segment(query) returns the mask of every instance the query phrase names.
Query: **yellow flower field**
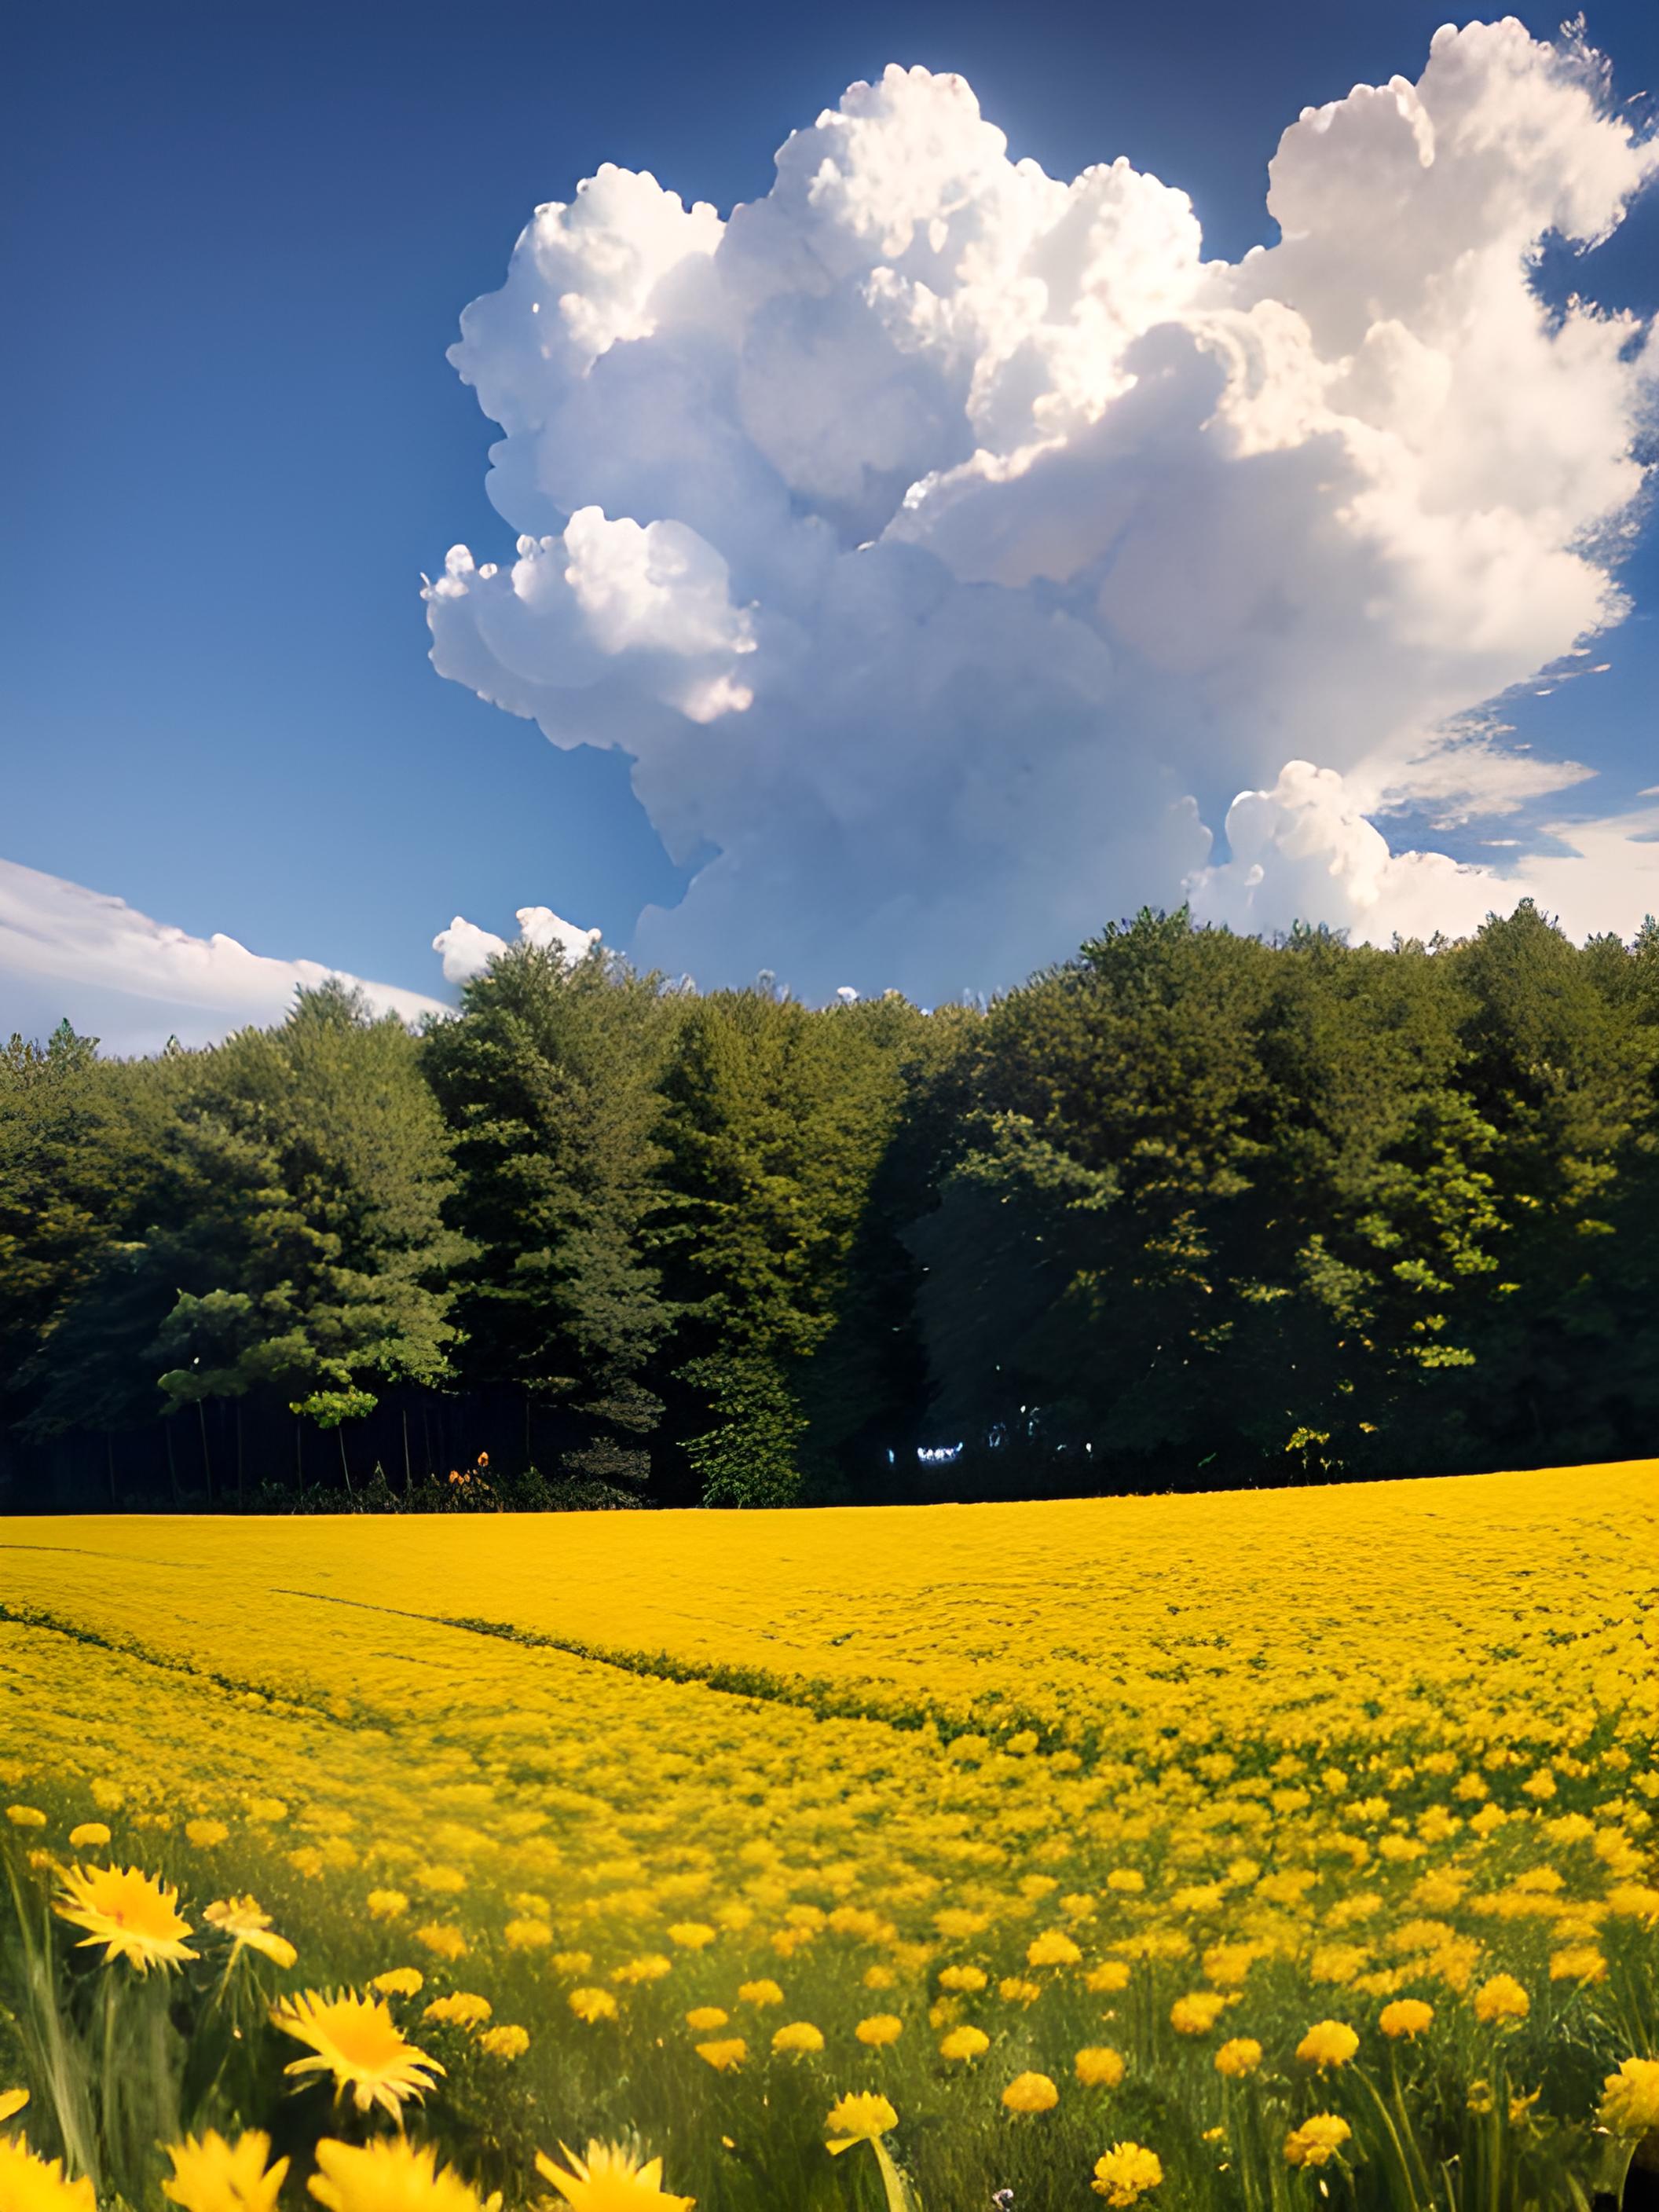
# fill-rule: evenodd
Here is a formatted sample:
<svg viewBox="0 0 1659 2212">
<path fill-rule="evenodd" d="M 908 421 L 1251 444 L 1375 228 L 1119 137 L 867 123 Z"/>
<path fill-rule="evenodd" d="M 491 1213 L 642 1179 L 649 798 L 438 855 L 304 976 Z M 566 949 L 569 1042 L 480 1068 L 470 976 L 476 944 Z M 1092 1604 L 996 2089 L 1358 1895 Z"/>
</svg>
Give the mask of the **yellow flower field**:
<svg viewBox="0 0 1659 2212">
<path fill-rule="evenodd" d="M 1633 2148 L 1659 2124 L 1658 1464 L 1223 1496 L 822 1512 L 276 1520 L 15 1519 L 0 1528 L 0 1808 L 15 1905 L 7 1907 L 0 2085 L 29 2088 L 29 2145 L 131 2202 L 228 2212 L 198 2145 L 171 2176 L 155 2144 L 265 2130 L 287 2173 L 240 2154 L 271 2203 L 476 2204 L 483 2192 L 611 2209 L 696 2198 L 705 2212 L 922 2202 L 933 2212 L 1111 2203 L 1280 2212 L 1339 2187 L 1368 2205 L 1486 2212 L 1618 2189 Z M 149 2041 L 153 2114 L 106 2110 L 96 2038 L 114 2033 L 115 1990 Z M 177 1889 L 153 1935 L 97 1936 L 107 1867 Z M 435 2153 L 392 2179 L 346 2152 L 398 2142 Z M 207 2092 L 203 2047 L 242 2028 Z M 36 2018 L 53 1975 L 68 2043 Z"/>
</svg>

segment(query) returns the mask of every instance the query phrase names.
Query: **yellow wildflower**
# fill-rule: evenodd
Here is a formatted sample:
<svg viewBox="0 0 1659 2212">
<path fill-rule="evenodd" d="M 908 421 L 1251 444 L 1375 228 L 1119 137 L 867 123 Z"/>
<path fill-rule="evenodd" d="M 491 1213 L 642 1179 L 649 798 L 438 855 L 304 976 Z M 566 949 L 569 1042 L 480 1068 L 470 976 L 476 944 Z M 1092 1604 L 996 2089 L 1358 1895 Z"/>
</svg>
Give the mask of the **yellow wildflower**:
<svg viewBox="0 0 1659 2212">
<path fill-rule="evenodd" d="M 111 1840 L 111 1831 L 105 1823 L 99 1821 L 88 1821 L 78 1824 L 70 1829 L 68 1839 L 70 1847 L 77 1850 L 106 1847 Z"/>
<path fill-rule="evenodd" d="M 242 2133 L 234 2145 L 211 2130 L 198 2140 L 193 2136 L 166 2147 L 173 2172 L 161 2184 L 162 2194 L 186 2212 L 276 2212 L 276 2202 L 291 2161 L 285 2156 L 267 2166 L 271 2146 L 269 2136 L 255 2130 Z"/>
<path fill-rule="evenodd" d="M 1489 1978 L 1475 1993 L 1474 2002 L 1477 2019 L 1486 2024 L 1517 2022 L 1528 2017 L 1531 2004 L 1525 1988 L 1510 1975 L 1501 1973 Z"/>
<path fill-rule="evenodd" d="M 1338 2115 L 1322 2114 L 1312 2117 L 1286 2135 L 1284 2148 L 1285 2158 L 1292 2166 L 1315 2167 L 1326 2164 L 1351 2137 L 1351 2130 L 1347 2122 Z"/>
<path fill-rule="evenodd" d="M 1162 2164 L 1156 2152 L 1127 2140 L 1115 2144 L 1096 2161 L 1091 2190 L 1120 2212 L 1135 2204 L 1146 2191 L 1161 2185 L 1164 2178 Z"/>
<path fill-rule="evenodd" d="M 478 2047 L 489 2056 L 503 2061 L 516 2059 L 528 2050 L 531 2038 L 522 2025 L 500 2024 L 484 2029 L 477 2037 Z"/>
<path fill-rule="evenodd" d="M 823 2049 L 823 2038 L 820 2030 L 811 2022 L 797 2021 L 780 2027 L 771 2038 L 771 2047 L 775 2053 L 801 2055 L 818 2052 Z"/>
<path fill-rule="evenodd" d="M 1073 1965 L 1079 1962 L 1082 1955 L 1079 1945 L 1062 1931 L 1051 1929 L 1033 1940 L 1026 1949 L 1026 1963 L 1032 1967 Z"/>
<path fill-rule="evenodd" d="M 981 2030 L 970 2025 L 963 2025 L 952 2029 L 945 2035 L 939 2046 L 939 2055 L 948 2060 L 969 2060 L 981 2055 L 989 2046 L 989 2037 Z"/>
<path fill-rule="evenodd" d="M 0 2136 L 0 2204 L 9 2212 L 97 2212 L 92 2183 L 84 2178 L 71 2183 L 64 2177 L 61 2160 L 48 2160 L 29 2150 L 25 2136 L 21 2135 Z"/>
<path fill-rule="evenodd" d="M 624 2147 L 589 2142 L 585 2160 L 560 2145 L 570 2171 L 559 2168 L 544 2154 L 537 2154 L 536 2166 L 542 2177 L 553 2185 L 571 2212 L 691 2212 L 695 2199 L 669 2195 L 661 2186 L 662 2162 L 660 2156 L 642 2162 Z"/>
<path fill-rule="evenodd" d="M 1297 2049 L 1297 2058 L 1321 2068 L 1345 2065 L 1352 2058 L 1358 2048 L 1358 2037 L 1353 2029 L 1344 2023 L 1328 2020 L 1318 2023 L 1304 2036 Z"/>
<path fill-rule="evenodd" d="M 1026 2071 L 1018 2075 L 1003 2090 L 1000 2101 L 1008 2111 L 1019 2114 L 1036 2114 L 1054 2109 L 1059 2102 L 1058 2088 L 1050 2077 L 1038 2072 Z"/>
<path fill-rule="evenodd" d="M 831 2132 L 825 2146 L 832 2154 L 837 2154 L 865 2141 L 873 2141 L 890 2131 L 897 2124 L 897 2113 L 886 2097 L 878 2093 L 864 2092 L 844 2094 L 832 2107 L 824 2124 Z"/>
<path fill-rule="evenodd" d="M 1214 2063 L 1218 2072 L 1229 2078 L 1242 2078 L 1256 2069 L 1261 2063 L 1263 2053 L 1260 2042 L 1252 2038 L 1235 2038 L 1224 2042 L 1216 2052 Z"/>
<path fill-rule="evenodd" d="M 860 2020 L 855 2026 L 854 2032 L 856 2039 L 867 2045 L 878 2047 L 894 2043 L 902 2033 L 903 2023 L 900 2017 L 886 2014 L 879 2014 Z"/>
<path fill-rule="evenodd" d="M 360 2147 L 326 2138 L 317 2144 L 316 2159 L 320 2171 L 308 2179 L 308 2191 L 331 2212 L 500 2212 L 499 2191 L 484 2199 L 452 2168 L 437 2165 L 437 2152 L 432 2146 L 415 2146 L 400 2135 L 380 2138 Z"/>
<path fill-rule="evenodd" d="M 368 1912 L 374 1919 L 390 1919 L 402 1917 L 408 1910 L 409 1900 L 405 1893 L 394 1888 L 375 1888 L 370 1890 L 366 1901 Z"/>
<path fill-rule="evenodd" d="M 1171 2008 L 1170 2018 L 1177 2033 L 1191 2037 L 1209 2033 L 1230 2000 L 1224 1994 L 1210 1991 L 1200 1991 L 1188 1994 L 1176 2000 Z"/>
<path fill-rule="evenodd" d="M 1431 2025 L 1434 2016 L 1433 2007 L 1419 1999 L 1403 1998 L 1386 2004 L 1379 2015 L 1378 2025 L 1384 2034 L 1391 2039 L 1413 2038 L 1424 2032 Z"/>
<path fill-rule="evenodd" d="M 685 2014 L 686 2025 L 696 2033 L 709 2034 L 727 2025 L 729 2016 L 726 2010 L 719 2007 L 705 2006 L 692 2008 Z"/>
<path fill-rule="evenodd" d="M 985 1971 L 977 1966 L 969 1965 L 953 1965 L 941 1969 L 938 1977 L 939 1984 L 943 1989 L 954 1992 L 976 1992 L 986 1989 L 988 1978 Z"/>
<path fill-rule="evenodd" d="M 617 2016 L 617 1999 L 608 1990 L 592 1987 L 580 1987 L 569 1991 L 568 2001 L 571 2011 L 580 2020 L 591 2025 L 603 2020 L 615 2020 Z"/>
<path fill-rule="evenodd" d="M 1640 2138 L 1659 2130 L 1659 2059 L 1632 2057 L 1622 2062 L 1618 2073 L 1605 2077 L 1604 2094 L 1597 2114 L 1600 2124 L 1619 2136 Z"/>
<path fill-rule="evenodd" d="M 105 1964 L 122 1956 L 142 1974 L 155 1964 L 167 1968 L 199 1955 L 181 1942 L 192 1929 L 177 1911 L 178 1889 L 131 1866 L 123 1872 L 113 1866 L 85 1868 L 77 1865 L 60 1874 L 62 1894 L 53 1909 L 64 1919 L 88 1931 L 77 1948 L 105 1944 Z"/>
<path fill-rule="evenodd" d="M 422 2099 L 444 2069 L 407 2041 L 392 2020 L 386 2004 L 348 1990 L 326 1996 L 313 1990 L 284 2000 L 271 2010 L 270 2019 L 282 2032 L 309 2046 L 311 2055 L 291 2063 L 283 2069 L 293 2076 L 323 2071 L 332 2075 L 337 2096 L 350 2088 L 356 2110 L 364 2112 L 377 2106 L 398 2120 L 405 2098 Z"/>
<path fill-rule="evenodd" d="M 475 2027 L 491 2018 L 493 2007 L 490 2000 L 479 1994 L 459 1991 L 434 1999 L 425 2008 L 422 2017 L 427 2021 L 459 2027 L 467 2030 Z"/>
<path fill-rule="evenodd" d="M 739 1987 L 738 1996 L 740 2002 L 758 2008 L 781 2004 L 784 2000 L 784 1994 L 778 1983 L 768 1978 L 744 1982 Z"/>
<path fill-rule="evenodd" d="M 412 1967 L 402 1967 L 388 1970 L 373 1978 L 370 1986 L 381 1995 L 410 1996 L 418 1994 L 424 1985 L 424 1978 L 420 1971 Z"/>
<path fill-rule="evenodd" d="M 720 2072 L 743 2063 L 747 2056 L 747 2044 L 741 2037 L 702 2042 L 694 2046 L 696 2054 Z"/>
<path fill-rule="evenodd" d="M 273 1931 L 270 1918 L 250 1894 L 210 1904 L 204 1910 L 204 1922 L 233 1940 L 233 1958 L 245 1948 L 254 1949 L 285 1969 L 293 1967 L 298 1955 L 293 1944 Z"/>
<path fill-rule="evenodd" d="M 1119 2051 L 1109 2046 L 1087 2046 L 1075 2052 L 1074 2070 L 1079 2082 L 1085 2087 L 1116 2087 L 1125 2076 L 1125 2061 Z"/>
</svg>

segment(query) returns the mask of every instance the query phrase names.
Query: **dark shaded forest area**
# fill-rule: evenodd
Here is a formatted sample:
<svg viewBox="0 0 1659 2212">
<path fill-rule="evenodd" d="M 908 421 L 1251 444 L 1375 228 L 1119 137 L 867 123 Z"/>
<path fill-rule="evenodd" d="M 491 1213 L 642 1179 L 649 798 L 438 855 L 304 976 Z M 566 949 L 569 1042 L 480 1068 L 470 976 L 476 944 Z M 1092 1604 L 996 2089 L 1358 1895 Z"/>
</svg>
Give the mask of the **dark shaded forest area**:
<svg viewBox="0 0 1659 2212">
<path fill-rule="evenodd" d="M 1224 1486 L 1596 1461 L 1653 1451 L 1659 1423 L 1659 927 L 1576 948 L 1528 905 L 1462 943 L 1370 950 L 1312 930 L 1273 945 L 1144 913 L 989 1006 L 922 1011 L 896 997 L 811 1010 L 769 988 L 696 995 L 615 963 L 514 947 L 419 1037 L 333 988 L 302 996 L 282 1027 L 137 1061 L 109 1060 L 67 1028 L 0 1054 L 0 1502 L 14 1512 L 98 1505 L 230 1509 L 834 1502 Z"/>
</svg>

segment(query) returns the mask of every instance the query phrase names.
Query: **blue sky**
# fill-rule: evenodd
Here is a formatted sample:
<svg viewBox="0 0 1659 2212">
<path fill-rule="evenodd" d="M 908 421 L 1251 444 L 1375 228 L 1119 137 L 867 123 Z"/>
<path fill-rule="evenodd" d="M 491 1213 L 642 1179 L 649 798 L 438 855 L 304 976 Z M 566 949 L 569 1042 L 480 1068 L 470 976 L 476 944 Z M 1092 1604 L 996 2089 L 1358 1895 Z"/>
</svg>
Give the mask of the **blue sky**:
<svg viewBox="0 0 1659 2212">
<path fill-rule="evenodd" d="M 721 210 L 767 191 L 775 146 L 889 60 L 963 72 L 1012 145 L 1060 179 L 1117 155 L 1192 194 L 1209 254 L 1234 258 L 1276 234 L 1262 207 L 1267 159 L 1300 107 L 1421 69 L 1439 11 L 1413 0 L 1298 0 L 1263 10 L 1180 0 L 1164 8 L 884 4 L 810 10 L 330 4 L 82 6 L 21 9 L 9 33 L 3 282 L 15 336 L 3 359 L 6 647 L 0 678 L 7 767 L 0 857 L 111 895 L 194 934 L 226 932 L 262 953 L 313 958 L 422 992 L 440 988 L 430 938 L 454 913 L 509 935 L 515 908 L 541 901 L 625 944 L 642 905 L 672 905 L 685 883 L 630 790 L 621 754 L 560 749 L 431 668 L 418 581 L 461 539 L 482 559 L 510 556 L 511 533 L 483 491 L 491 428 L 445 357 L 462 306 L 498 285 L 530 210 L 612 160 Z M 1659 779 L 1659 542 L 1650 524 L 1625 574 L 1638 613 L 1596 653 L 1610 672 L 1505 712 L 1522 737 L 1602 771 L 1594 805 L 1623 805 Z M 1650 313 L 1659 302 L 1659 192 L 1590 263 L 1592 296 Z M 1645 0 L 1616 0 L 1589 18 L 1623 97 L 1659 84 L 1659 13 Z M 1546 279 L 1559 292 L 1585 279 L 1560 256 Z M 1525 8 L 1528 27 L 1548 36 L 1554 11 Z M 1206 814 L 1232 793 L 1199 791 Z"/>
</svg>

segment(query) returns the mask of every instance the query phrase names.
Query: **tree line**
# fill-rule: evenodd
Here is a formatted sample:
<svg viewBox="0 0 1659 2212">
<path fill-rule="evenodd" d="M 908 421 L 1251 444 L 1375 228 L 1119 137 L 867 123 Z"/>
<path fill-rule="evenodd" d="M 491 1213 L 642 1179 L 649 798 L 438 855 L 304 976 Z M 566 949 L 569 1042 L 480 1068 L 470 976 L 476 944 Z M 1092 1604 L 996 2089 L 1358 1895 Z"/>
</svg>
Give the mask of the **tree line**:
<svg viewBox="0 0 1659 2212">
<path fill-rule="evenodd" d="M 1271 944 L 1147 911 L 987 1006 L 921 1010 L 898 996 L 812 1009 L 770 987 L 696 994 L 597 952 L 579 963 L 521 945 L 465 988 L 459 1012 L 414 1034 L 336 985 L 302 994 L 281 1026 L 139 1060 L 107 1060 L 68 1026 L 0 1054 L 0 1480 L 10 1510 L 116 1504 L 780 1504 L 1228 1486 L 1607 1460 L 1654 1450 L 1659 1417 L 1659 927 L 1576 946 L 1528 904 L 1465 940 L 1371 949 L 1309 928 Z"/>
</svg>

